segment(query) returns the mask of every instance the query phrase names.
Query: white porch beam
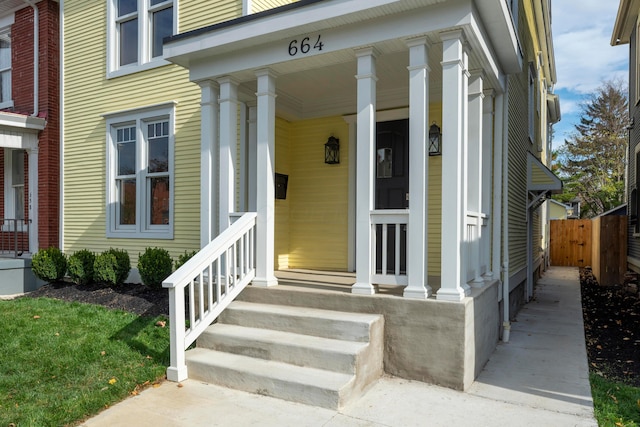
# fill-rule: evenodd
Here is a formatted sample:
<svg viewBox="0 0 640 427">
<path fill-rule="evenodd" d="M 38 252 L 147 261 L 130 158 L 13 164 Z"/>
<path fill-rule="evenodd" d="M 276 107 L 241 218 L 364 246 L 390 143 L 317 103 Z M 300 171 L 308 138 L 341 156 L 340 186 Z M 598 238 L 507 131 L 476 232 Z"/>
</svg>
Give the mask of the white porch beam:
<svg viewBox="0 0 640 427">
<path fill-rule="evenodd" d="M 472 259 L 467 260 L 468 265 L 473 268 L 473 278 L 471 285 L 478 288 L 483 285 L 484 281 L 481 275 L 481 249 L 480 244 L 482 237 L 482 196 L 483 182 L 482 178 L 483 162 L 482 151 L 483 129 L 483 103 L 484 99 L 483 86 L 484 73 L 480 70 L 471 73 L 469 84 L 469 96 L 468 135 L 467 166 L 468 210 L 477 214 L 475 218 L 475 235 L 471 236 L 473 240 L 467 243 L 471 245 Z"/>
<path fill-rule="evenodd" d="M 278 283 L 274 273 L 275 211 L 275 184 L 274 180 L 275 158 L 275 75 L 269 68 L 256 71 L 257 81 L 257 92 L 256 151 L 257 155 L 256 176 L 257 180 L 256 187 L 257 192 L 256 197 L 257 216 L 256 235 L 256 276 L 252 283 L 255 286 L 274 286 Z"/>
<path fill-rule="evenodd" d="M 356 243 L 356 282 L 352 287 L 352 293 L 361 294 L 374 294 L 375 290 L 371 282 L 371 276 L 373 269 L 372 263 L 373 259 L 372 254 L 375 249 L 370 214 L 373 209 L 375 184 L 373 171 L 376 137 L 375 131 L 376 127 L 376 59 L 377 53 L 373 47 L 356 50 L 357 64 L 357 133 L 356 137 L 357 153 L 357 166 Z"/>
<path fill-rule="evenodd" d="M 218 101 L 219 93 L 217 83 L 209 80 L 198 82 L 201 89 L 201 175 L 200 179 L 201 199 L 201 215 L 200 219 L 201 239 L 200 245 L 202 249 L 217 235 L 218 215 L 215 205 L 216 190 L 218 182 L 217 173 L 218 161 L 218 120 L 219 108 Z"/>
<path fill-rule="evenodd" d="M 465 291 L 462 280 L 464 271 L 463 259 L 465 212 L 463 201 L 464 183 L 463 165 L 465 134 L 466 130 L 464 116 L 467 102 L 465 57 L 463 44 L 464 38 L 461 31 L 442 33 L 443 49 L 442 74 L 443 83 L 442 168 L 442 202 L 441 287 L 437 293 L 437 299 L 444 300 L 459 301 L 465 297 Z"/>
<path fill-rule="evenodd" d="M 429 91 L 428 84 L 429 74 L 427 41 L 425 37 L 406 41 L 409 48 L 409 185 L 409 215 L 407 237 L 408 241 L 407 256 L 407 276 L 408 284 L 404 290 L 403 296 L 409 298 L 424 299 L 430 296 L 432 291 L 428 284 L 427 237 L 428 233 L 427 224 L 428 193 L 427 189 L 428 165 L 427 143 L 429 106 Z"/>
<path fill-rule="evenodd" d="M 219 169 L 220 173 L 219 192 L 219 232 L 223 231 L 230 226 L 230 219 L 229 214 L 235 211 L 235 171 L 237 163 L 238 109 L 238 83 L 230 77 L 224 77 L 217 80 L 220 86 L 220 148 Z"/>
<path fill-rule="evenodd" d="M 38 175 L 38 147 L 27 149 L 28 159 L 28 173 L 29 177 L 28 204 L 28 215 L 31 222 L 29 229 L 29 252 L 33 254 L 37 252 L 39 248 L 38 229 L 38 200 L 39 202 L 38 189 L 39 184 Z"/>
</svg>

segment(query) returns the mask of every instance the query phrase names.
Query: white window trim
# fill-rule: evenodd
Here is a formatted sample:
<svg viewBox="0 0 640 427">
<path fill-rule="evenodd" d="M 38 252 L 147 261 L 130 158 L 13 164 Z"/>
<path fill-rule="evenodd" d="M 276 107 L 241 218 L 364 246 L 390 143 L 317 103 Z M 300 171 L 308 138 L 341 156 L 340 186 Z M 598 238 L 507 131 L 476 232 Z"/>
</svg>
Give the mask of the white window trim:
<svg viewBox="0 0 640 427">
<path fill-rule="evenodd" d="M 4 218 L 15 219 L 15 187 L 13 186 L 12 169 L 12 152 L 17 149 L 4 148 Z M 14 231 L 13 222 L 5 222 L 2 226 L 2 231 Z M 24 223 L 22 224 L 17 231 L 26 231 L 26 218 Z M 22 184 L 23 192 L 26 184 Z"/>
<path fill-rule="evenodd" d="M 117 16 L 116 0 L 107 0 L 107 69 L 106 78 L 109 79 L 118 77 L 171 64 L 170 62 L 165 60 L 161 57 L 151 58 L 150 13 L 149 0 L 138 0 L 138 59 L 137 63 L 130 64 L 123 66 L 119 66 L 119 47 L 116 22 Z M 178 34 L 178 0 L 173 0 L 173 34 Z"/>
<path fill-rule="evenodd" d="M 174 239 L 174 199 L 175 195 L 174 180 L 175 175 L 174 158 L 175 136 L 175 102 L 155 105 L 133 110 L 127 110 L 105 114 L 106 124 L 106 166 L 106 238 Z M 169 202 L 169 223 L 165 225 L 149 225 L 146 216 L 148 209 L 146 175 L 143 170 L 146 159 L 146 131 L 143 124 L 160 119 L 167 119 L 169 123 L 169 145 L 168 149 L 170 197 Z M 118 211 L 117 199 L 118 195 L 115 183 L 117 159 L 116 145 L 114 139 L 114 129 L 128 123 L 135 123 L 137 136 L 136 151 L 136 224 L 132 226 L 121 226 L 117 225 Z"/>
<path fill-rule="evenodd" d="M 14 107 L 12 84 L 13 84 L 13 71 L 12 73 L 13 65 L 13 60 L 9 68 L 0 69 L 0 73 L 7 71 L 11 72 L 11 81 L 10 89 L 11 95 L 9 100 L 3 102 L 2 103 L 0 99 L 0 109 L 5 109 Z M 5 19 L 7 18 L 0 19 L 0 34 L 9 33 L 7 34 L 11 35 L 11 26 L 14 22 L 14 16 L 12 15 L 9 17 L 12 19 Z M 11 40 L 11 45 L 13 50 L 13 40 Z"/>
</svg>

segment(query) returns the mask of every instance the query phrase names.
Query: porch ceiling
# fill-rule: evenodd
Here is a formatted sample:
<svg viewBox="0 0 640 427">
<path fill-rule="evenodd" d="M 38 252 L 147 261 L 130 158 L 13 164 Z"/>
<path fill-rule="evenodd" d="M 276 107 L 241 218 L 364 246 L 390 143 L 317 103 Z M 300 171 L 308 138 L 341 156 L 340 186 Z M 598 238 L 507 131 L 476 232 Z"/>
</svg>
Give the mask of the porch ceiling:
<svg viewBox="0 0 640 427">
<path fill-rule="evenodd" d="M 191 81 L 197 81 L 230 75 L 240 83 L 241 100 L 255 100 L 256 84 L 255 70 L 266 67 L 277 74 L 277 113 L 288 120 L 356 113 L 356 82 L 357 66 L 354 49 L 365 46 L 374 46 L 377 52 L 377 110 L 408 106 L 408 67 L 409 56 L 406 39 L 416 37 L 426 37 L 429 45 L 429 98 L 431 102 L 440 102 L 442 98 L 442 52 L 441 31 L 463 30 L 469 41 L 469 69 L 485 71 L 485 88 L 500 89 L 502 68 L 513 69 L 518 67 L 518 48 L 509 21 L 498 26 L 495 22 L 505 19 L 501 0 L 489 0 L 478 10 L 472 1 L 416 0 L 359 0 L 333 1 L 303 0 L 289 7 L 245 17 L 172 37 L 164 45 L 165 58 L 190 70 Z M 304 55 L 289 55 L 290 41 L 310 37 L 312 45 L 321 34 L 325 47 L 321 52 L 313 50 Z M 509 40 L 496 43 L 496 31 Z M 492 26 L 486 29 L 481 22 L 486 22 Z"/>
</svg>

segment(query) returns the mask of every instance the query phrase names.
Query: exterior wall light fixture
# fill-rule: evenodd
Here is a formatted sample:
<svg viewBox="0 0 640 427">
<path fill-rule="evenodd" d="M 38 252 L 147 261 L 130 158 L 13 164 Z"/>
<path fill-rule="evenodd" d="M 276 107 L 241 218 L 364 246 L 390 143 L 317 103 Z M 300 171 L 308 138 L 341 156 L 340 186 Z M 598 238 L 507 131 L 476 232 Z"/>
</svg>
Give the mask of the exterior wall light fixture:
<svg viewBox="0 0 640 427">
<path fill-rule="evenodd" d="M 325 164 L 340 164 L 339 153 L 339 139 L 335 138 L 334 136 L 330 136 L 328 140 L 325 144 Z"/>
<path fill-rule="evenodd" d="M 441 142 L 442 136 L 440 126 L 439 128 L 434 121 L 430 127 L 429 132 L 429 149 L 428 147 L 429 155 L 432 156 L 441 155 Z"/>
</svg>

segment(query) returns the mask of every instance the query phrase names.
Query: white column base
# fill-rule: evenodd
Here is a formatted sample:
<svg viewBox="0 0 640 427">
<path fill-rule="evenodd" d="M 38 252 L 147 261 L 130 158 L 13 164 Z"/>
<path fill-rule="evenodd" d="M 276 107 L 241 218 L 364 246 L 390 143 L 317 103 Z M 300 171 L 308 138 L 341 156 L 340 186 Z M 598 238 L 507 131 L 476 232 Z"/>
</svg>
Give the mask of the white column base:
<svg viewBox="0 0 640 427">
<path fill-rule="evenodd" d="M 483 287 L 485 283 L 483 278 L 481 277 L 483 276 L 477 276 L 470 282 L 470 286 L 473 288 L 476 288 Z"/>
<path fill-rule="evenodd" d="M 277 286 L 278 284 L 278 279 L 274 277 L 272 278 L 256 278 L 251 282 L 252 286 L 259 287 L 270 287 Z"/>
<path fill-rule="evenodd" d="M 180 382 L 188 379 L 188 374 L 186 365 L 179 367 L 168 367 L 166 372 L 167 380 L 175 382 Z"/>
<path fill-rule="evenodd" d="M 371 284 L 370 283 L 366 283 L 356 282 L 351 288 L 351 293 L 355 294 L 366 295 L 373 295 L 377 292 L 375 292 L 375 287 Z"/>
<path fill-rule="evenodd" d="M 493 272 L 491 271 L 487 271 L 483 276 L 483 277 L 485 280 L 489 280 L 493 279 Z"/>
<path fill-rule="evenodd" d="M 441 288 L 437 293 L 436 298 L 437 300 L 448 301 L 461 301 L 466 295 L 465 289 L 460 288 Z"/>
<path fill-rule="evenodd" d="M 430 287 L 423 287 L 422 289 L 414 287 L 410 288 L 408 287 L 404 289 L 403 296 L 404 298 L 419 299 L 427 299 L 432 295 L 432 291 Z"/>
</svg>

